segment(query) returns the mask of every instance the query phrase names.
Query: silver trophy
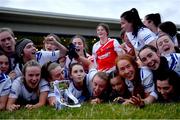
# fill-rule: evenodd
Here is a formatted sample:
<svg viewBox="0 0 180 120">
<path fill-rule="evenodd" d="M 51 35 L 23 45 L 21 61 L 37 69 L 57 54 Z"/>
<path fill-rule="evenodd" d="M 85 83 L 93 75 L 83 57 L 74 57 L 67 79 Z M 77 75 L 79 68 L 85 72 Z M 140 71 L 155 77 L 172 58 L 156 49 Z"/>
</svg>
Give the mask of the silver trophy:
<svg viewBox="0 0 180 120">
<path fill-rule="evenodd" d="M 73 95 L 68 89 L 70 82 L 69 80 L 61 80 L 59 81 L 57 80 L 53 82 L 54 91 L 56 100 L 56 102 L 55 106 L 57 110 L 61 109 L 65 107 L 80 107 L 81 105 L 76 97 L 73 96 Z"/>
</svg>

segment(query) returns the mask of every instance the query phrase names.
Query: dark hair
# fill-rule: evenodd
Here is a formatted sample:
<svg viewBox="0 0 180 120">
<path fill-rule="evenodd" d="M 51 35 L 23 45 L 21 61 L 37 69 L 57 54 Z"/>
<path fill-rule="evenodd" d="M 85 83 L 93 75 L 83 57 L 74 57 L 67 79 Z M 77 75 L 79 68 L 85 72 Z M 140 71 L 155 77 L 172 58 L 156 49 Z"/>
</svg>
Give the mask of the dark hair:
<svg viewBox="0 0 180 120">
<path fill-rule="evenodd" d="M 83 67 L 84 68 L 82 64 L 80 63 L 73 63 L 69 65 L 69 73 L 71 76 L 72 69 L 75 65 L 79 65 Z"/>
<path fill-rule="evenodd" d="M 157 28 L 158 26 L 161 22 L 161 17 L 159 13 L 154 13 L 156 14 L 151 13 L 153 14 L 149 14 L 145 16 L 146 20 L 151 21 L 153 21 L 154 24 Z"/>
<path fill-rule="evenodd" d="M 0 56 L 4 56 L 3 55 L 7 57 L 8 59 L 9 66 L 8 71 L 4 74 L 8 74 L 11 70 L 11 64 L 10 59 L 4 52 L 0 50 Z"/>
<path fill-rule="evenodd" d="M 108 76 L 109 80 L 114 78 L 118 76 L 118 75 L 117 71 L 113 71 L 109 73 Z"/>
<path fill-rule="evenodd" d="M 125 35 L 126 32 L 123 30 L 121 30 L 120 33 L 120 39 L 124 39 Z"/>
<path fill-rule="evenodd" d="M 101 23 L 97 25 L 96 29 L 100 26 L 102 26 L 106 31 L 108 36 L 109 34 L 109 30 L 110 32 L 108 24 L 102 23 Z"/>
<path fill-rule="evenodd" d="M 143 50 L 148 48 L 149 49 L 157 53 L 158 52 L 157 48 L 151 45 L 146 45 L 144 46 L 140 49 L 138 53 L 138 56 L 141 60 L 140 56 L 140 52 L 143 51 Z"/>
<path fill-rule="evenodd" d="M 90 95 L 87 84 L 86 83 L 86 75 L 83 80 L 82 94 L 82 95 L 86 97 L 85 100 L 88 100 L 90 97 Z M 70 65 L 69 69 L 69 73 L 71 76 L 72 68 L 76 65 L 78 65 L 83 67 L 83 69 L 84 69 L 83 65 L 79 63 L 73 63 L 71 64 Z"/>
<path fill-rule="evenodd" d="M 180 88 L 179 89 L 180 81 L 179 83 L 180 77 L 179 76 L 175 71 L 171 70 L 167 70 L 162 73 L 164 74 L 158 74 L 157 76 L 157 80 L 164 81 L 168 80 L 168 83 L 173 86 L 173 87 L 175 91 L 175 92 L 179 92 Z"/>
<path fill-rule="evenodd" d="M 177 30 L 176 26 L 173 22 L 169 21 L 167 21 L 162 23 L 159 25 L 159 28 L 164 32 L 168 34 L 172 37 L 173 37 L 177 34 Z"/>
<path fill-rule="evenodd" d="M 138 93 L 143 99 L 145 97 L 144 88 L 142 84 L 141 84 L 140 69 L 138 68 L 138 64 L 137 63 L 132 56 L 131 56 L 127 54 L 124 54 L 119 56 L 118 57 L 116 61 L 116 67 L 119 72 L 119 70 L 117 64 L 120 60 L 125 60 L 129 61 L 132 66 L 134 67 L 135 71 L 135 76 L 132 82 L 134 86 L 134 88 L 132 94 L 132 95 L 137 96 Z"/>
<path fill-rule="evenodd" d="M 141 20 L 139 16 L 138 11 L 134 8 L 131 9 L 131 10 L 124 12 L 121 16 L 121 18 L 123 18 L 129 22 L 130 23 L 132 23 L 133 30 L 132 34 L 136 37 L 137 37 L 138 31 L 140 28 L 145 27 L 145 26 Z"/>
</svg>

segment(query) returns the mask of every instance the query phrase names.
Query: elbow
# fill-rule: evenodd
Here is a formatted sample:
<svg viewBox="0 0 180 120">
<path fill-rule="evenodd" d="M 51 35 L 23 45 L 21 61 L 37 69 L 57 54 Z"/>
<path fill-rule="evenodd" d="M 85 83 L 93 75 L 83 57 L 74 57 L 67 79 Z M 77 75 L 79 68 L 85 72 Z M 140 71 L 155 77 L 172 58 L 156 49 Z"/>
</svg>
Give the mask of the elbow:
<svg viewBox="0 0 180 120">
<path fill-rule="evenodd" d="M 4 104 L 0 104 L 0 110 L 5 110 L 6 106 L 5 102 Z"/>
</svg>

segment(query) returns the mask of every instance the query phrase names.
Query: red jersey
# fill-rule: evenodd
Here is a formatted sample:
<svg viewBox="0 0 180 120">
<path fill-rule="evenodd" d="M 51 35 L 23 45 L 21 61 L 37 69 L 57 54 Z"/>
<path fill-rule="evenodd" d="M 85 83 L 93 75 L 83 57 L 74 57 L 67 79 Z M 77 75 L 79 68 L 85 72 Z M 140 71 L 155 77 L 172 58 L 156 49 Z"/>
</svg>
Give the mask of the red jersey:
<svg viewBox="0 0 180 120">
<path fill-rule="evenodd" d="M 110 72 L 114 70 L 115 70 L 115 60 L 118 55 L 118 52 L 122 51 L 121 47 L 119 43 L 116 39 L 111 39 L 109 38 L 107 42 L 108 43 L 102 44 L 104 45 L 100 44 L 100 41 L 99 41 L 93 45 L 93 52 L 92 52 L 95 57 L 95 64 L 97 65 L 97 69 L 100 71 L 105 71 L 109 73 Z"/>
</svg>

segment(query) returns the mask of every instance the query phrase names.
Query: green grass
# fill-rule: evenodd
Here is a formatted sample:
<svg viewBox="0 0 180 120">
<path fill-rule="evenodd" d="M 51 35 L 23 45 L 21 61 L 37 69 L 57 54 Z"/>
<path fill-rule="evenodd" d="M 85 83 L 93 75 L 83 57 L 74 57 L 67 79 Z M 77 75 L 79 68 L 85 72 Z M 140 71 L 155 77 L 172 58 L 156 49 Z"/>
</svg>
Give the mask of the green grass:
<svg viewBox="0 0 180 120">
<path fill-rule="evenodd" d="M 148 105 L 141 109 L 134 106 L 126 106 L 118 104 L 100 104 L 98 105 L 84 104 L 79 108 L 65 108 L 61 110 L 55 110 L 55 108 L 47 106 L 37 109 L 33 110 L 29 110 L 21 108 L 20 110 L 14 111 L 13 112 L 3 111 L 0 112 L 0 119 L 25 119 L 23 118 L 30 119 L 83 119 L 81 118 L 88 119 L 108 119 L 106 118 L 113 119 L 137 119 L 141 118 L 148 119 L 176 119 L 174 118 L 180 119 L 180 103 L 162 104 L 157 104 L 159 103 L 155 104 Z"/>
</svg>

